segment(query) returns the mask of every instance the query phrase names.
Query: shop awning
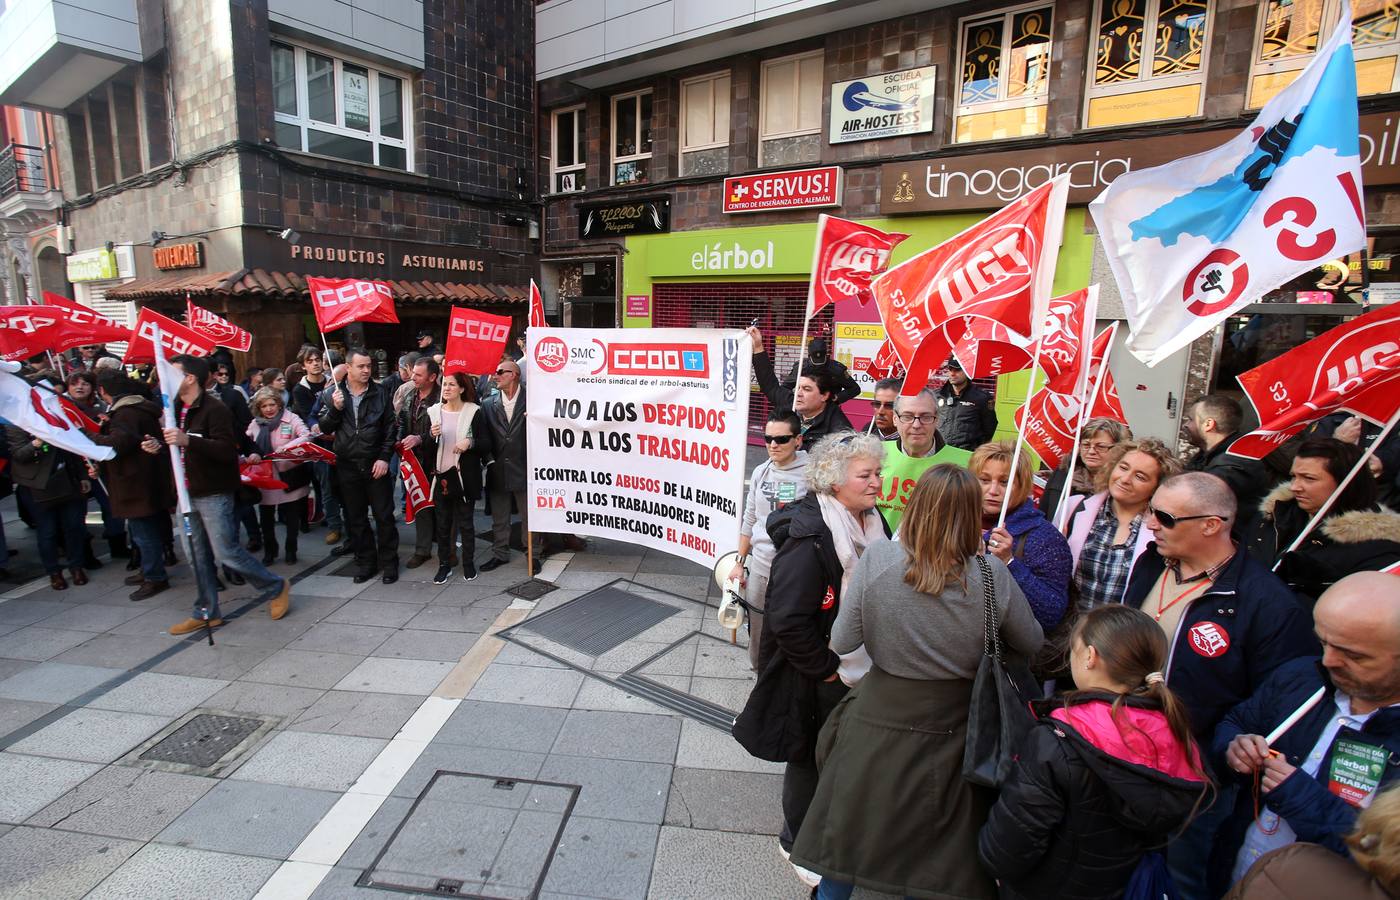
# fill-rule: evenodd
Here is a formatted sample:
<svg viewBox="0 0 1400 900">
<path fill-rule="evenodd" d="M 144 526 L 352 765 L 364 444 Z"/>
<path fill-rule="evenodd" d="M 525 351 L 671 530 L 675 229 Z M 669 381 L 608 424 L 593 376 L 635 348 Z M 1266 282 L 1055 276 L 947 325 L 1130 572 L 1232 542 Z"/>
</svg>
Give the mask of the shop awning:
<svg viewBox="0 0 1400 900">
<path fill-rule="evenodd" d="M 246 269 L 231 272 L 175 274 L 133 281 L 106 291 L 106 298 L 117 300 L 183 299 L 187 294 L 191 297 L 230 297 L 239 298 L 266 297 L 285 300 L 310 300 L 303 275 L 290 272 L 271 272 L 261 269 Z M 528 303 L 528 290 L 525 286 L 475 283 L 387 280 L 398 303 L 439 303 L 473 305 Z"/>
</svg>

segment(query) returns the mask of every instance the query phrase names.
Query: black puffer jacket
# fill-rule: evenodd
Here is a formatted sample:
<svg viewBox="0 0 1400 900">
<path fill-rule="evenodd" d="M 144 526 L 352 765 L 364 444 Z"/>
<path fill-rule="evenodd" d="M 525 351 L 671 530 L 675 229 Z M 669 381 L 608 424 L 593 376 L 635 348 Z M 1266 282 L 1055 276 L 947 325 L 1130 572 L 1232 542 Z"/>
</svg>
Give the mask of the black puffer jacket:
<svg viewBox="0 0 1400 900">
<path fill-rule="evenodd" d="M 1224 480 L 1236 497 L 1238 506 L 1237 527 L 1237 537 L 1249 526 L 1259 502 L 1271 487 L 1271 474 L 1262 461 L 1229 454 L 1229 447 L 1242 435 L 1237 431 L 1210 449 L 1202 448 L 1186 465 L 1187 470 L 1212 474 Z"/>
<path fill-rule="evenodd" d="M 840 658 L 829 647 L 831 629 L 838 613 L 842 570 L 815 494 L 809 494 L 800 501 L 771 513 L 765 526 L 777 549 L 770 574 L 758 663 L 759 678 L 732 730 L 737 740 L 756 757 L 776 761 L 811 760 L 817 735 L 828 714 L 846 691 L 841 681 L 825 682 L 839 668 Z"/>
<path fill-rule="evenodd" d="M 1049 900 L 1103 900 L 1120 897 L 1144 853 L 1161 849 L 1182 826 L 1205 790 L 1205 783 L 1191 772 L 1187 753 L 1196 754 L 1173 740 L 1156 705 L 1149 699 L 1129 695 L 1120 728 L 1109 715 L 1112 694 L 1085 692 L 1074 699 L 1070 710 L 1050 716 L 1064 701 L 1042 701 L 1036 705 L 1042 717 L 1030 734 L 1015 768 L 979 836 L 979 855 L 988 872 L 1002 882 L 1002 898 L 1043 898 Z"/>
<path fill-rule="evenodd" d="M 358 415 L 355 414 L 347 386 L 342 409 L 336 409 L 333 402 L 328 402 L 319 419 L 322 432 L 334 435 L 333 449 L 339 462 L 350 462 L 367 468 L 377 461 L 389 462 L 399 435 L 391 395 L 381 384 L 371 381 L 360 403 Z M 335 391 L 341 391 L 341 386 L 337 385 Z"/>
<path fill-rule="evenodd" d="M 779 384 L 775 375 L 771 358 L 767 353 L 758 353 L 753 356 L 753 372 L 762 392 L 774 409 L 792 409 L 794 400 L 794 390 Z M 803 422 L 804 447 L 808 449 L 819 439 L 834 432 L 853 429 L 853 425 L 840 406 L 833 398 L 819 414 Z"/>
<path fill-rule="evenodd" d="M 991 394 L 974 384 L 968 384 L 960 396 L 949 381 L 941 386 L 937 392 L 939 411 L 938 430 L 949 444 L 960 449 L 973 450 L 992 439 L 997 428 L 997 417 Z"/>
</svg>

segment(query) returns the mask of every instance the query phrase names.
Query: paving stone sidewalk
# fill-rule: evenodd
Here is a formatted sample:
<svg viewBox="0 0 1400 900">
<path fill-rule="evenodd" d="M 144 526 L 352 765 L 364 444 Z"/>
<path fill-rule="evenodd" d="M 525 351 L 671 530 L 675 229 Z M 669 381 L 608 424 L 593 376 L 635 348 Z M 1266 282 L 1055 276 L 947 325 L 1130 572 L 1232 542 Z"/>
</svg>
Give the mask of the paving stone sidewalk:
<svg viewBox="0 0 1400 900">
<path fill-rule="evenodd" d="M 407 895 L 357 882 L 501 897 L 584 898 L 630 900 L 714 897 L 801 900 L 809 895 L 777 853 L 781 767 L 750 759 L 726 732 L 628 689 L 627 679 L 671 698 L 699 698 L 711 709 L 735 709 L 752 683 L 742 642 L 734 646 L 713 617 L 714 592 L 703 569 L 637 547 L 591 540 L 587 552 L 547 560 L 544 576 L 558 587 L 516 618 L 541 615 L 611 582 L 668 607 L 666 619 L 593 658 L 516 626 L 507 641 L 481 637 L 515 601 L 505 589 L 527 579 L 522 557 L 469 583 L 431 584 L 435 563 L 402 572 L 400 583 L 355 585 L 316 530 L 303 536 L 301 562 L 274 570 L 296 578 L 290 615 L 274 623 L 246 589 L 232 588 L 221 600 L 229 621 L 207 645 L 202 635 L 172 639 L 165 629 L 188 614 L 193 586 L 187 566 L 173 568 L 175 589 L 141 604 L 127 601 L 120 561 L 93 573 L 91 585 L 53 593 L 46 581 L 0 586 L 0 898 L 387 898 Z M 154 743 L 196 713 L 260 720 L 261 728 L 214 770 L 139 759 Z M 309 888 L 288 891 L 280 877 L 299 865 L 287 861 L 338 830 L 349 836 Z M 25 560 L 33 542 L 7 502 L 6 532 Z M 426 739 L 414 729 L 432 702 L 452 712 Z"/>
</svg>

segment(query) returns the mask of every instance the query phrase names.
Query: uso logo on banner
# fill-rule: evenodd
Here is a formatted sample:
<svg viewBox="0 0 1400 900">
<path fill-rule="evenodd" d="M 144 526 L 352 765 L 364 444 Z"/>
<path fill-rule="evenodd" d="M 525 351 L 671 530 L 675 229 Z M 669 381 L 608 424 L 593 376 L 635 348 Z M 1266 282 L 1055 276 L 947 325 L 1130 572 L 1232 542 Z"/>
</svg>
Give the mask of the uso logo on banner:
<svg viewBox="0 0 1400 900">
<path fill-rule="evenodd" d="M 1209 658 L 1217 657 L 1228 651 L 1230 644 L 1228 632 L 1221 626 L 1216 623 L 1208 621 L 1203 621 L 1192 626 L 1189 631 L 1189 640 L 1192 648 L 1197 654 Z"/>
</svg>

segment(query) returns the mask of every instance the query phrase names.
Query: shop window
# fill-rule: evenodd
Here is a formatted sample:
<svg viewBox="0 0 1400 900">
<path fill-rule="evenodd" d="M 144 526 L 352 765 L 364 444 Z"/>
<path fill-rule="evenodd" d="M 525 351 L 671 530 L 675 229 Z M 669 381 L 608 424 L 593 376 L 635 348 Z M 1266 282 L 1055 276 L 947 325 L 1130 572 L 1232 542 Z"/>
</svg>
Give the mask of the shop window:
<svg viewBox="0 0 1400 900">
<path fill-rule="evenodd" d="M 954 133 L 956 142 L 967 142 L 1045 134 L 1051 42 L 1052 6 L 1018 8 L 994 15 L 965 19 L 961 26 L 961 68 Z"/>
<path fill-rule="evenodd" d="M 1249 108 L 1260 108 L 1293 81 L 1333 30 L 1340 16 L 1342 0 L 1269 0 L 1259 5 L 1259 16 L 1249 88 Z M 1359 96 L 1387 93 L 1400 90 L 1400 73 L 1396 58 L 1400 55 L 1400 5 L 1393 0 L 1354 0 L 1352 36 Z"/>
<path fill-rule="evenodd" d="M 812 162 L 819 159 L 821 148 L 821 126 L 823 83 L 823 57 L 821 51 L 765 61 L 761 68 L 759 165 L 764 166 Z"/>
<path fill-rule="evenodd" d="M 731 75 L 727 72 L 682 80 L 681 85 L 680 143 L 680 172 L 681 176 L 720 174 L 728 170 Z"/>
<path fill-rule="evenodd" d="M 1210 20 L 1215 9 L 1212 0 L 1098 0 L 1095 63 L 1091 72 L 1085 119 L 1086 127 L 1095 128 L 1200 116 L 1202 110 L 1204 69 Z"/>
<path fill-rule="evenodd" d="M 553 136 L 552 148 L 551 191 L 559 193 L 585 190 L 586 154 L 586 109 L 582 106 L 554 112 L 552 132 Z"/>
<path fill-rule="evenodd" d="M 277 146 L 405 171 L 412 168 L 412 149 L 406 135 L 411 134 L 407 76 L 395 74 L 289 43 L 272 43 L 272 74 L 275 128 L 274 137 Z"/>
<path fill-rule="evenodd" d="M 652 147 L 652 93 L 650 89 L 612 97 L 612 183 L 618 185 L 644 183 L 648 181 Z"/>
</svg>

